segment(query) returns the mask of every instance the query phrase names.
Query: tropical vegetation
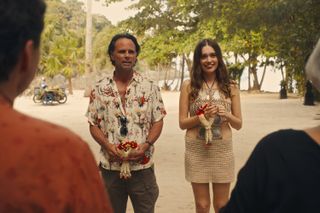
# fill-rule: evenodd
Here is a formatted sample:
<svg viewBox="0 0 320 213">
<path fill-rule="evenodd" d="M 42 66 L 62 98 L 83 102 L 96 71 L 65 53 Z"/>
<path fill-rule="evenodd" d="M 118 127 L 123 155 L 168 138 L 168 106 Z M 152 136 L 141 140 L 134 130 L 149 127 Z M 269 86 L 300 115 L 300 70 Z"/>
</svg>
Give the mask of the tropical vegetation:
<svg viewBox="0 0 320 213">
<path fill-rule="evenodd" d="M 196 43 L 202 38 L 209 37 L 216 39 L 221 45 L 226 54 L 230 75 L 234 79 L 239 81 L 244 69 L 249 70 L 248 81 L 248 90 L 261 90 L 267 66 L 272 66 L 275 72 L 280 72 L 288 90 L 296 89 L 302 93 L 306 83 L 304 68 L 305 62 L 320 36 L 320 5 L 319 0 L 135 0 L 129 8 L 136 11 L 135 15 L 119 23 L 115 26 L 103 16 L 93 15 L 93 28 L 92 33 L 93 47 L 93 72 L 97 72 L 111 67 L 106 51 L 106 46 L 115 32 L 130 32 L 137 35 L 142 46 L 142 51 L 140 57 L 140 63 L 146 65 L 151 69 L 165 73 L 172 68 L 173 61 L 178 57 L 181 61 L 182 67 L 186 67 L 190 70 L 192 59 L 190 55 Z M 84 4 L 76 0 L 47 0 L 49 7 L 46 19 L 46 27 L 43 34 L 42 57 L 40 73 L 49 76 L 60 74 L 64 75 L 68 80 L 69 89 L 73 90 L 71 79 L 76 76 L 84 75 L 85 65 L 85 41 L 86 13 Z M 184 68 L 176 70 L 182 82 L 184 75 Z M 122 0 L 99 0 L 107 5 Z"/>
</svg>

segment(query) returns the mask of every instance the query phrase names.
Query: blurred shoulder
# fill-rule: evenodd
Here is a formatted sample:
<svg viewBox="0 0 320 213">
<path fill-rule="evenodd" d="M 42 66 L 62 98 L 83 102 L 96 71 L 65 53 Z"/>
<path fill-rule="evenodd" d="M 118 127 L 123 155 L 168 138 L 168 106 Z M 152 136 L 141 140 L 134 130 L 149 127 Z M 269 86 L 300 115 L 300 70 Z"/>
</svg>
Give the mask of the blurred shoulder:
<svg viewBox="0 0 320 213">
<path fill-rule="evenodd" d="M 231 96 L 238 95 L 239 95 L 239 87 L 238 83 L 234 80 L 230 80 L 230 82 L 229 87 Z"/>
<path fill-rule="evenodd" d="M 259 146 L 262 147 L 270 149 L 284 149 L 293 148 L 293 147 L 302 145 L 301 141 L 305 141 L 308 140 L 307 134 L 303 131 L 301 130 L 287 129 L 283 129 L 271 133 L 262 138 L 260 142 L 259 141 Z"/>
<path fill-rule="evenodd" d="M 185 80 L 184 80 L 182 84 L 182 90 L 190 90 L 191 86 L 191 80 L 189 79 Z"/>
<path fill-rule="evenodd" d="M 232 80 L 231 79 L 229 85 L 230 89 L 239 89 L 239 86 L 237 82 L 238 81 Z"/>
<path fill-rule="evenodd" d="M 22 114 L 19 116 L 24 116 L 25 120 L 29 125 L 24 125 L 23 122 L 19 123 L 19 130 L 25 132 L 26 136 L 36 144 L 45 145 L 57 146 L 64 147 L 68 147 L 71 149 L 75 149 L 79 147 L 85 148 L 87 145 L 81 138 L 81 137 L 74 133 L 70 130 L 66 128 L 56 124 L 39 119 L 35 118 Z"/>
</svg>

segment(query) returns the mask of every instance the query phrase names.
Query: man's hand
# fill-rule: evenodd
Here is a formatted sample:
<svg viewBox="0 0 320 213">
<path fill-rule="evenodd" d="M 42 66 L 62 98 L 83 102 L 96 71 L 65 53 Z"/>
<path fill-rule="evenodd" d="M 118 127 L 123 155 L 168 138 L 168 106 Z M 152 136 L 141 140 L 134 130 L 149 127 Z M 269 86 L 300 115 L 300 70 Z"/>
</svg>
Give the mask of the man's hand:
<svg viewBox="0 0 320 213">
<path fill-rule="evenodd" d="M 140 159 L 144 156 L 145 152 L 149 149 L 150 145 L 146 143 L 142 143 L 141 145 L 140 143 L 136 149 L 132 149 L 130 152 L 128 157 L 127 160 L 130 160 L 135 161 Z"/>
<path fill-rule="evenodd" d="M 117 145 L 116 144 L 112 144 L 108 142 L 105 144 L 105 148 L 107 152 L 111 158 L 121 159 L 122 158 L 118 148 L 117 149 Z"/>
</svg>

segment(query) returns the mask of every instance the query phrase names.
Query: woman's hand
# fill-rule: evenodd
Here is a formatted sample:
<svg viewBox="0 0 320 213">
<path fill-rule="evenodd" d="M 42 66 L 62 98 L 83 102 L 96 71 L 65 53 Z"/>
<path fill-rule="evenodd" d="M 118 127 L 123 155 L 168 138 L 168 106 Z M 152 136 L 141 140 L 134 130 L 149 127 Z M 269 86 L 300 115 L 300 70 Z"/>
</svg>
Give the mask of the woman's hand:
<svg viewBox="0 0 320 213">
<path fill-rule="evenodd" d="M 214 104 L 210 104 L 205 108 L 204 112 L 204 116 L 208 119 L 208 118 L 212 118 L 215 117 L 215 116 L 218 112 L 218 107 Z"/>
<path fill-rule="evenodd" d="M 230 116 L 230 114 L 228 113 L 223 105 L 220 105 L 216 108 L 218 108 L 218 115 L 221 116 L 222 120 L 224 121 L 228 120 L 228 119 Z"/>
</svg>

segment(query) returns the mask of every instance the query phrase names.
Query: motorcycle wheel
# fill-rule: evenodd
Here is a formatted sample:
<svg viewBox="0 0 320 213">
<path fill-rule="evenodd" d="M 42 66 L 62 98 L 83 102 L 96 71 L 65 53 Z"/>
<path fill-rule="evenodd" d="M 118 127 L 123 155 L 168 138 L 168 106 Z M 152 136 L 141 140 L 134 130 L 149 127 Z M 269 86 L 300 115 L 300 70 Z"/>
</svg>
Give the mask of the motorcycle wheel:
<svg viewBox="0 0 320 213">
<path fill-rule="evenodd" d="M 33 98 L 34 103 L 41 103 L 42 100 L 38 98 L 38 95 L 34 95 Z"/>
<path fill-rule="evenodd" d="M 46 92 L 43 96 L 41 101 L 43 102 L 41 103 L 45 105 L 52 104 L 54 99 L 54 94 L 53 94 L 50 92 Z"/>
<path fill-rule="evenodd" d="M 61 105 L 62 104 L 66 102 L 67 100 L 67 95 L 64 93 L 63 93 L 58 101 Z"/>
</svg>

